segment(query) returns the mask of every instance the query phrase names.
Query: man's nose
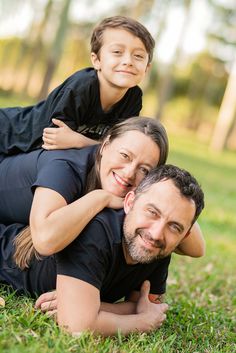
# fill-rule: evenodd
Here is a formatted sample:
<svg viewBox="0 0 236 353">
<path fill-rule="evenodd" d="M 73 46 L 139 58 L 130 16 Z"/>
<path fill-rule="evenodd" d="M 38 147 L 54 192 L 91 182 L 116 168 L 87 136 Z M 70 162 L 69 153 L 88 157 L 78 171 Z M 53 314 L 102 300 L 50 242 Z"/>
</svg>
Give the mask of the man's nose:
<svg viewBox="0 0 236 353">
<path fill-rule="evenodd" d="M 159 220 L 154 222 L 153 223 L 151 227 L 150 232 L 154 241 L 163 241 L 164 239 L 164 231 L 165 225 L 163 221 Z"/>
</svg>

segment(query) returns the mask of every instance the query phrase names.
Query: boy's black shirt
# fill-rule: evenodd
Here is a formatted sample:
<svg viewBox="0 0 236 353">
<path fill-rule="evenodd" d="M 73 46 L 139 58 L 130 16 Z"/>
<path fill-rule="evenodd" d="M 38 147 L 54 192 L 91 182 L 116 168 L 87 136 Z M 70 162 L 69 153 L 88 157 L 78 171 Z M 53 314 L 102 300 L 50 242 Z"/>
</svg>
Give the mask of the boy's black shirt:
<svg viewBox="0 0 236 353">
<path fill-rule="evenodd" d="M 53 118 L 58 118 L 63 121 L 71 128 L 94 140 L 99 140 L 111 126 L 128 118 L 134 116 L 138 116 L 142 106 L 142 90 L 137 86 L 133 87 L 128 90 L 123 98 L 112 107 L 108 112 L 104 112 L 101 107 L 98 76 L 96 71 L 92 68 L 86 68 L 75 73 L 68 78 L 50 93 L 46 100 L 40 102 L 36 105 L 22 108 L 20 107 L 0 109 L 0 154 L 13 154 L 21 152 L 25 152 L 39 148 L 42 144 L 42 139 L 43 129 L 49 126 L 53 126 L 52 121 Z"/>
</svg>

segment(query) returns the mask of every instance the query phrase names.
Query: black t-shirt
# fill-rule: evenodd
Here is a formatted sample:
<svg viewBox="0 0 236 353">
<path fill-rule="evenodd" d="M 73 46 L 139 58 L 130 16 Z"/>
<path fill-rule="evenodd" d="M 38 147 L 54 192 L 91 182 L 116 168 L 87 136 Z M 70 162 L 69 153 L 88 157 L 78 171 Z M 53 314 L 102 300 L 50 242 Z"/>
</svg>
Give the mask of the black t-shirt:
<svg viewBox="0 0 236 353">
<path fill-rule="evenodd" d="M 161 294 L 165 292 L 170 256 L 146 265 L 137 264 L 135 265 L 127 265 L 123 254 L 122 245 L 122 238 L 123 211 L 116 211 L 109 209 L 105 209 L 93 219 L 79 236 L 66 248 L 54 256 L 44 258 L 42 261 L 34 260 L 28 270 L 22 271 L 16 268 L 12 259 L 12 240 L 19 230 L 21 225 L 14 225 L 6 227 L 2 226 L 2 232 L 0 227 L 0 247 L 1 251 L 0 256 L 0 281 L 6 283 L 11 284 L 13 288 L 21 292 L 27 292 L 33 295 L 35 293 L 40 294 L 49 290 L 55 289 L 56 281 L 56 273 L 65 275 L 80 279 L 91 284 L 100 290 L 101 296 L 101 300 L 107 302 L 113 302 L 127 295 L 133 290 L 139 290 L 144 280 L 148 279 L 151 283 L 151 293 Z"/>
<path fill-rule="evenodd" d="M 87 137 L 97 140 L 101 138 L 108 129 L 116 123 L 124 120 L 132 116 L 138 116 L 142 106 L 142 90 L 137 86 L 130 88 L 122 99 L 118 102 L 107 112 L 103 111 L 100 100 L 99 83 L 96 71 L 92 68 L 86 68 L 75 73 L 67 79 L 50 93 L 46 100 L 39 103 L 33 106 L 22 108 L 19 107 L 0 109 L 0 154 L 15 154 L 21 151 L 26 152 L 38 148 L 42 145 L 42 134 L 45 127 L 52 126 L 52 118 L 58 118 L 63 121 L 74 130 L 77 130 Z"/>
<path fill-rule="evenodd" d="M 94 158 L 98 147 L 95 145 L 80 149 L 75 149 L 48 151 L 42 149 L 30 152 L 4 158 L 0 165 L 0 223 L 9 224 L 17 222 L 25 224 L 29 224 L 29 216 L 33 198 L 33 189 L 38 186 L 51 189 L 62 195 L 68 204 L 74 201 L 83 195 L 86 181 L 88 173 L 94 164 Z"/>
</svg>

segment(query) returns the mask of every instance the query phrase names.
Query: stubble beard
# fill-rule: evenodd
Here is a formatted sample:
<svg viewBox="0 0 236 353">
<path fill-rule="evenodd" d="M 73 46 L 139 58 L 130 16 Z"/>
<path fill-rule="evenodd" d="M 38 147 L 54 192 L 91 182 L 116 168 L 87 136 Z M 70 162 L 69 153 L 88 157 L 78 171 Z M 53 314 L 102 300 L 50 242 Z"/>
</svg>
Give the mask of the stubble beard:
<svg viewBox="0 0 236 353">
<path fill-rule="evenodd" d="M 155 247 L 160 249 L 159 254 L 154 255 L 150 250 L 140 246 L 138 246 L 137 241 L 137 237 L 141 236 L 140 235 L 140 234 L 145 235 L 145 233 L 142 229 L 138 228 L 133 232 L 128 231 L 127 222 L 124 222 L 123 230 L 124 234 L 124 243 L 127 251 L 132 260 L 137 263 L 144 264 L 148 264 L 161 259 L 167 256 L 167 254 L 165 254 L 165 247 L 162 242 L 158 245 Z"/>
</svg>

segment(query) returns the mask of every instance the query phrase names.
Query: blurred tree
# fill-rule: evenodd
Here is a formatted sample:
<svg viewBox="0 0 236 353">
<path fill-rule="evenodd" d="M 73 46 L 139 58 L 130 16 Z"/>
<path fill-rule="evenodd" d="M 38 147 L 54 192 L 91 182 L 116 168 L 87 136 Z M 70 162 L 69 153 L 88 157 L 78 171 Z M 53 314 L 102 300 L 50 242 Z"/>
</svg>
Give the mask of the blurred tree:
<svg viewBox="0 0 236 353">
<path fill-rule="evenodd" d="M 32 77 L 32 75 L 41 53 L 42 53 L 43 47 L 43 36 L 45 32 L 45 28 L 47 24 L 52 10 L 53 0 L 48 0 L 45 7 L 44 13 L 40 22 L 37 29 L 35 37 L 33 41 L 32 47 L 32 51 L 30 59 L 28 66 L 28 72 L 26 73 L 26 77 L 23 89 L 24 92 L 28 92 L 28 89 L 30 81 Z"/>
<path fill-rule="evenodd" d="M 47 63 L 46 71 L 44 76 L 42 85 L 38 97 L 39 100 L 44 99 L 47 95 L 49 87 L 53 74 L 60 59 L 63 47 L 66 32 L 68 28 L 69 20 L 68 15 L 71 2 L 71 0 L 64 0 L 63 3 L 60 16 L 58 29 L 52 46 L 49 52 Z"/>
<path fill-rule="evenodd" d="M 233 124 L 236 119 L 236 56 L 232 68 L 227 85 L 223 99 L 220 109 L 216 125 L 213 134 L 210 147 L 211 149 L 220 151 L 226 146 L 227 140 L 230 134 L 230 130 Z"/>
<path fill-rule="evenodd" d="M 185 34 L 187 33 L 187 29 L 190 20 L 191 0 L 182 0 L 181 2 L 184 8 L 184 20 L 182 24 L 181 30 L 176 47 L 175 52 L 170 63 L 166 66 L 164 75 L 160 84 L 160 89 L 158 103 L 159 101 L 158 108 L 158 109 L 156 113 L 156 117 L 157 119 L 161 119 L 163 115 L 163 113 L 164 107 L 166 103 L 170 96 L 173 85 L 173 76 L 175 67 L 177 62 L 178 62 L 181 55 L 182 48 L 182 44 L 184 40 Z"/>
<path fill-rule="evenodd" d="M 221 150 L 226 146 L 231 133 L 231 128 L 233 125 L 236 118 L 235 112 L 236 110 L 236 59 L 235 55 L 236 49 L 236 8 L 232 1 L 226 1 L 223 3 L 218 0 L 208 0 L 214 12 L 214 22 L 209 32 L 210 45 L 210 49 L 215 55 L 224 59 L 226 63 L 231 63 L 232 67 L 229 76 L 228 81 L 219 112 L 218 118 L 216 124 L 211 142 L 211 148 L 217 150 Z"/>
</svg>

